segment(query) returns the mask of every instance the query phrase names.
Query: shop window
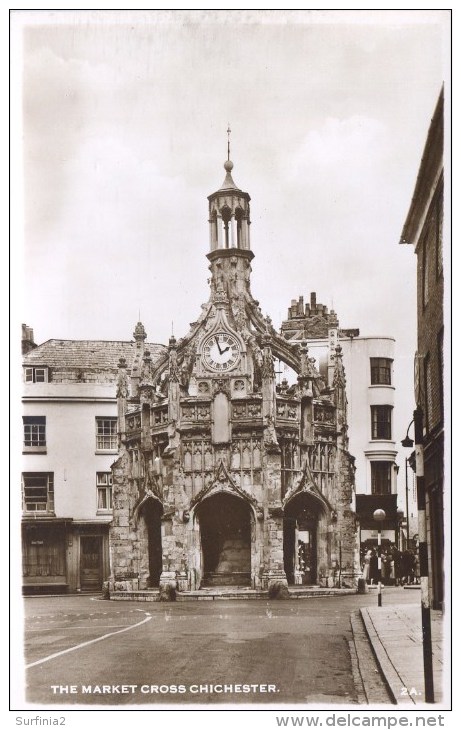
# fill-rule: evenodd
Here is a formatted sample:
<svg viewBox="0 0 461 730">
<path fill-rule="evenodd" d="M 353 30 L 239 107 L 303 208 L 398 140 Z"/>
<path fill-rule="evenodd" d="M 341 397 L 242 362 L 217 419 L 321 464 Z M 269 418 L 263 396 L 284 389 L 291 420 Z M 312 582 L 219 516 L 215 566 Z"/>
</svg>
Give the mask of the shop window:
<svg viewBox="0 0 461 730">
<path fill-rule="evenodd" d="M 23 538 L 23 577 L 37 579 L 55 577 L 65 582 L 66 569 L 65 554 L 65 535 L 61 529 L 48 526 L 30 526 Z"/>
</svg>

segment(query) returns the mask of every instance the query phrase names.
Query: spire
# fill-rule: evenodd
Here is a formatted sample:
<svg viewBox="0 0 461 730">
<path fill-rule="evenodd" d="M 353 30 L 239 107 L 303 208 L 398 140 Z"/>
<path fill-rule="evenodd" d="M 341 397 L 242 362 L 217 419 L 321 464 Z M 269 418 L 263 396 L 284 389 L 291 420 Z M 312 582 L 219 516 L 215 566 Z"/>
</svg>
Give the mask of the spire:
<svg viewBox="0 0 461 730">
<path fill-rule="evenodd" d="M 230 137 L 231 131 L 230 126 L 228 123 L 227 133 L 228 137 L 227 148 L 227 159 L 224 163 L 224 168 L 226 171 L 226 175 L 223 184 L 219 190 L 233 190 L 240 191 L 233 180 L 231 174 L 233 167 L 233 163 L 230 159 Z"/>
</svg>

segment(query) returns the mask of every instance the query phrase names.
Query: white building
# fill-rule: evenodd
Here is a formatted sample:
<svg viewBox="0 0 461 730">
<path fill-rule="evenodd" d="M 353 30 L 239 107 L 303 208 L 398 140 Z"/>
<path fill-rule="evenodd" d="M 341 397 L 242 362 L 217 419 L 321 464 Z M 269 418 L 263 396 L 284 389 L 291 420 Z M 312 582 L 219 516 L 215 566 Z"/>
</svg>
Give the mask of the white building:
<svg viewBox="0 0 461 730">
<path fill-rule="evenodd" d="M 395 387 L 393 367 L 395 344 L 394 338 L 385 336 L 375 337 L 360 336 L 359 329 L 341 329 L 336 313 L 325 306 L 317 303 L 315 293 L 311 293 L 310 302 L 305 305 L 303 297 L 292 301 L 288 311 L 288 319 L 282 323 L 282 334 L 291 341 L 307 342 L 310 357 L 314 358 L 318 369 L 327 382 L 331 384 L 331 362 L 337 346 L 341 347 L 347 383 L 349 451 L 355 459 L 356 475 L 356 511 L 360 524 L 360 542 L 377 541 L 377 527 L 372 516 L 375 509 L 382 508 L 388 517 L 382 524 L 382 538 L 392 543 L 398 543 L 398 532 L 402 517 L 397 515 L 397 467 L 395 462 L 397 453 L 393 413 L 395 400 Z"/>
<path fill-rule="evenodd" d="M 115 381 L 121 356 L 131 364 L 136 353 L 136 342 L 50 340 L 36 347 L 30 328 L 23 326 L 23 377 L 22 538 L 23 586 L 24 592 L 47 591 L 83 591 L 100 590 L 102 582 L 109 575 L 108 544 L 108 526 L 112 518 L 112 493 L 111 466 L 118 453 L 116 390 Z M 162 349 L 157 345 L 146 345 L 156 357 Z"/>
</svg>

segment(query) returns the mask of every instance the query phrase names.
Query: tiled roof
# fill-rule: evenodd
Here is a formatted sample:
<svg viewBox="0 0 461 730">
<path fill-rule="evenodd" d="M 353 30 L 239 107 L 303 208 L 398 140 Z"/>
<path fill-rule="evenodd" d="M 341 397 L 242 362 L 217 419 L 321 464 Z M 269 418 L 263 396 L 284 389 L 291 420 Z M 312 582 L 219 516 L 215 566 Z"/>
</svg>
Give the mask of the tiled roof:
<svg viewBox="0 0 461 730">
<path fill-rule="evenodd" d="M 25 355 L 22 364 L 32 366 L 46 366 L 54 368 L 72 368 L 103 369 L 117 371 L 120 357 L 125 357 L 129 369 L 136 350 L 135 342 L 119 341 L 55 340 L 51 339 L 38 346 Z M 153 362 L 168 351 L 164 345 L 150 343 L 145 343 L 144 349 L 150 351 Z"/>
</svg>

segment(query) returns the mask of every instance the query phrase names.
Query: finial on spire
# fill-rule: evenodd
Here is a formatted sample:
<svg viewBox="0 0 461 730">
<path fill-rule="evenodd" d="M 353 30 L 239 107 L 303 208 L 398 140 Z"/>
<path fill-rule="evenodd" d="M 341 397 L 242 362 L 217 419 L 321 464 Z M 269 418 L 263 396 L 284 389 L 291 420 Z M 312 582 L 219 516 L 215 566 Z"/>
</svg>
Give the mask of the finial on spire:
<svg viewBox="0 0 461 730">
<path fill-rule="evenodd" d="M 228 137 L 228 155 L 227 159 L 229 162 L 230 158 L 230 132 L 231 134 L 230 124 L 228 123 L 227 133 Z"/>
</svg>

